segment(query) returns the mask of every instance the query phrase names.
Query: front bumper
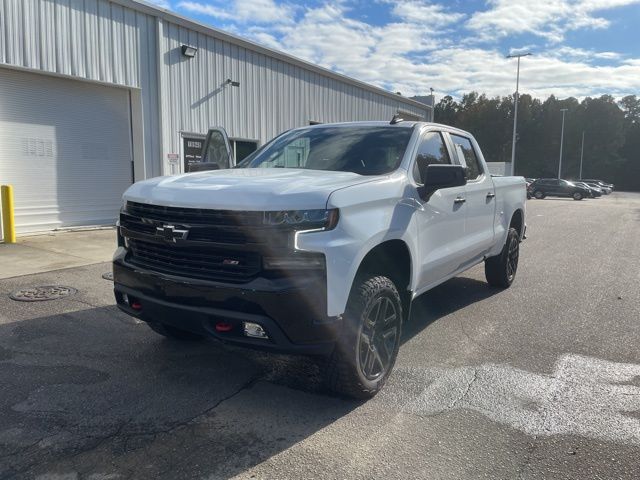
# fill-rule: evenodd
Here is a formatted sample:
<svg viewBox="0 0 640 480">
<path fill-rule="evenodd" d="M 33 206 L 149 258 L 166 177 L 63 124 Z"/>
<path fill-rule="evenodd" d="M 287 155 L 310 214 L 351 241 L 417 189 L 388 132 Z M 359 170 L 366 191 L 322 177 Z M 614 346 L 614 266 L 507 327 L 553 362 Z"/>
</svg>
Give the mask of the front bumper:
<svg viewBox="0 0 640 480">
<path fill-rule="evenodd" d="M 113 267 L 115 296 L 120 310 L 144 321 L 168 324 L 177 328 L 216 338 L 224 342 L 254 348 L 290 353 L 317 355 L 325 355 L 331 352 L 342 325 L 342 317 L 328 317 L 326 305 L 326 279 L 324 273 L 304 273 L 276 279 L 258 278 L 242 285 L 183 278 L 155 272 L 132 265 L 126 261 L 126 250 L 120 246 L 114 257 Z M 257 323 L 268 333 L 269 339 L 245 337 L 243 325 L 245 321 Z M 215 326 L 221 322 L 231 327 L 226 332 L 218 331 Z M 131 299 L 135 299 L 141 308 L 136 310 L 130 307 Z M 128 304 L 124 299 L 124 293 L 130 299 Z"/>
</svg>

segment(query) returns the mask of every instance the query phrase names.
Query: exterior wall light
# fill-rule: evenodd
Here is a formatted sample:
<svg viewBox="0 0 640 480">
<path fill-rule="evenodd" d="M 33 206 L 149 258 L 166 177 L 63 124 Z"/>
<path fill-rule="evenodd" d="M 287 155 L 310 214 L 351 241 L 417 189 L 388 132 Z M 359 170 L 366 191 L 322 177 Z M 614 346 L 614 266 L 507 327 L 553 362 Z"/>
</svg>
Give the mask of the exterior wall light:
<svg viewBox="0 0 640 480">
<path fill-rule="evenodd" d="M 181 48 L 182 55 L 191 58 L 195 57 L 198 49 L 195 47 L 190 46 L 186 45 L 182 45 Z"/>
<path fill-rule="evenodd" d="M 225 82 L 225 84 L 230 85 L 233 87 L 238 87 L 240 86 L 240 82 L 238 81 L 232 81 L 231 79 L 227 79 Z"/>
</svg>

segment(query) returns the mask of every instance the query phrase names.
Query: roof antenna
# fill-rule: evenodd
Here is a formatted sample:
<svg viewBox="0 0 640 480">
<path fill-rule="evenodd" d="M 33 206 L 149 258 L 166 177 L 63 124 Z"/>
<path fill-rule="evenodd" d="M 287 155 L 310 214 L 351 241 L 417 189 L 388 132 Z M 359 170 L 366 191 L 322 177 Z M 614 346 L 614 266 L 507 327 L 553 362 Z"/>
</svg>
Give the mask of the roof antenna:
<svg viewBox="0 0 640 480">
<path fill-rule="evenodd" d="M 403 121 L 403 119 L 398 112 L 397 114 L 394 114 L 390 122 L 391 125 L 394 125 Z"/>
</svg>

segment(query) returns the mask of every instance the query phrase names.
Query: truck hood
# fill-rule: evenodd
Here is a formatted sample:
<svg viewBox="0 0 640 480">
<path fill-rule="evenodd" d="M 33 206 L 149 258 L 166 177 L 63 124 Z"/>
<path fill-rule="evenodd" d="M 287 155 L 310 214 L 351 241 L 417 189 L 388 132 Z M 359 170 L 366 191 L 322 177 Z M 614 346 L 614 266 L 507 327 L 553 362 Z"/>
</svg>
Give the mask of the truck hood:
<svg viewBox="0 0 640 480">
<path fill-rule="evenodd" d="M 339 189 L 358 184 L 373 181 L 376 177 L 361 176 L 355 173 L 297 169 L 255 168 L 257 169 L 235 169 L 200 172 L 168 177 L 159 177 L 135 183 L 123 195 L 124 200 L 168 206 L 236 210 L 273 210 L 318 209 L 326 208 L 327 201 L 330 194 Z"/>
</svg>

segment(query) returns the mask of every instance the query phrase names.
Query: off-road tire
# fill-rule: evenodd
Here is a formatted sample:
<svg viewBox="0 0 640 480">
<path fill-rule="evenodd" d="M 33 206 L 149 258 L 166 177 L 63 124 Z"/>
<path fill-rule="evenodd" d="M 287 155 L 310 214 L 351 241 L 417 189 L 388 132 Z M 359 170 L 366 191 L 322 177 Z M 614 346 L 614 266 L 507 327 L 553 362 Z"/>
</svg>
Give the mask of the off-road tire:
<svg viewBox="0 0 640 480">
<path fill-rule="evenodd" d="M 152 322 L 147 322 L 148 326 L 155 332 L 167 338 L 172 340 L 189 341 L 194 341 L 201 340 L 205 336 L 184 330 L 165 324 Z"/>
<path fill-rule="evenodd" d="M 343 329 L 334 349 L 325 366 L 325 381 L 328 388 L 336 393 L 358 399 L 365 399 L 373 397 L 383 387 L 393 368 L 399 348 L 402 328 L 402 301 L 395 285 L 388 277 L 371 275 L 357 278 L 352 288 L 343 321 Z M 371 380 L 366 377 L 361 366 L 361 350 L 367 343 L 362 343 L 361 336 L 365 329 L 371 330 L 371 325 L 377 325 L 381 328 L 387 324 L 383 322 L 366 323 L 366 317 L 370 318 L 373 314 L 373 309 L 379 301 L 385 303 L 387 309 L 392 304 L 397 317 L 394 321 L 396 332 L 392 348 L 385 348 L 385 353 L 391 353 L 383 356 L 389 359 L 389 363 L 384 372 L 378 378 Z M 374 326 L 371 338 L 378 334 Z M 380 352 L 377 357 L 381 358 Z M 388 299 L 391 303 L 386 303 Z"/>
<path fill-rule="evenodd" d="M 491 286 L 503 288 L 507 288 L 511 286 L 515 278 L 517 270 L 519 254 L 519 246 L 520 240 L 518 232 L 515 228 L 511 227 L 508 232 L 506 241 L 500 254 L 496 256 L 485 259 L 485 276 L 487 281 Z"/>
</svg>

